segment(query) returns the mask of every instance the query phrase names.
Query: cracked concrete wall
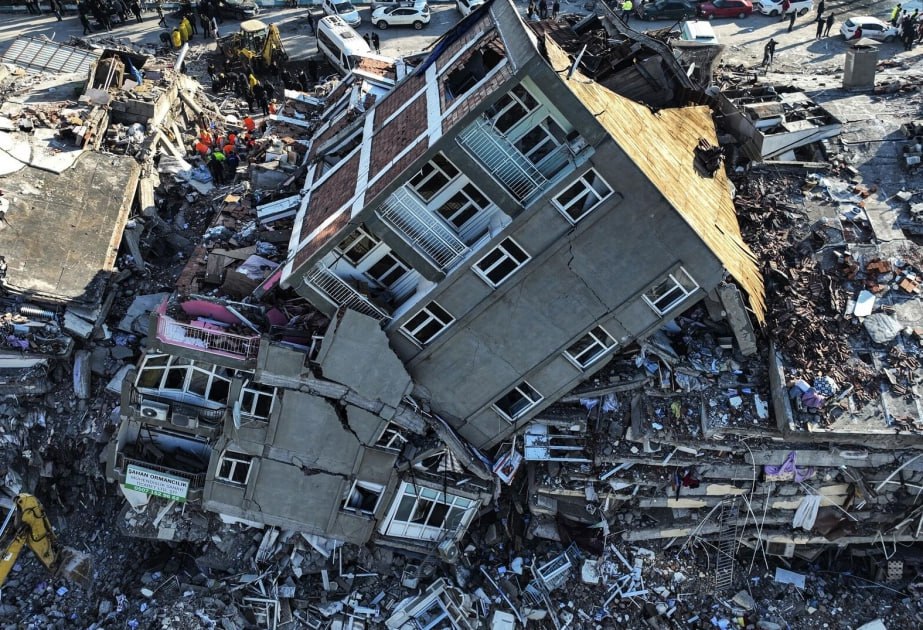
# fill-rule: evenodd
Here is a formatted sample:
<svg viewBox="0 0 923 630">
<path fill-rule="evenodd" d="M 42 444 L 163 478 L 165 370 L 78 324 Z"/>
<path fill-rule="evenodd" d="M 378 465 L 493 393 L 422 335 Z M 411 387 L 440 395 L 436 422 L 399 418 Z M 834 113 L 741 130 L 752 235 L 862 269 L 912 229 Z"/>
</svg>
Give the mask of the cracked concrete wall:
<svg viewBox="0 0 923 630">
<path fill-rule="evenodd" d="M 682 264 L 703 288 L 667 316 L 666 320 L 699 300 L 723 278 L 722 265 L 657 190 L 610 141 L 600 147 L 590 162 L 617 194 L 572 227 L 548 201 L 540 202 L 513 222 L 506 233 L 532 255 L 531 261 L 495 290 L 471 272 L 450 275 L 433 297 L 459 320 L 428 347 L 407 359 L 413 381 L 430 393 L 433 408 L 447 418 L 461 435 L 478 447 L 492 446 L 517 428 L 495 413 L 490 404 L 525 379 L 551 403 L 605 363 L 601 362 L 582 372 L 560 354 L 595 325 L 603 325 L 623 346 L 650 333 L 665 322 L 641 298 L 642 293 Z M 406 357 L 404 342 L 394 335 L 391 343 Z M 551 198 L 567 185 L 563 184 L 547 195 Z"/>
</svg>

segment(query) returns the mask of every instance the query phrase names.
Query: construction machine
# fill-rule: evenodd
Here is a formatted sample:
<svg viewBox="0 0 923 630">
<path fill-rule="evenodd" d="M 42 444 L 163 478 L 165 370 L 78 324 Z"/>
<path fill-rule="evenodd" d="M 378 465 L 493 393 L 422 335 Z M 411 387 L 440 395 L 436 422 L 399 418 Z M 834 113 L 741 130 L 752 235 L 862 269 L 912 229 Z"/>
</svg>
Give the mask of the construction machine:
<svg viewBox="0 0 923 630">
<path fill-rule="evenodd" d="M 257 19 L 251 19 L 240 23 L 240 31 L 223 38 L 219 42 L 219 47 L 229 64 L 241 62 L 252 67 L 258 71 L 264 71 L 275 63 L 278 67 L 289 58 L 284 49 L 279 29 L 276 25 L 268 25 Z"/>
<path fill-rule="evenodd" d="M 44 509 L 38 499 L 31 494 L 21 493 L 14 498 L 14 506 L 6 516 L 0 529 L 0 588 L 4 585 L 23 548 L 27 545 L 38 558 L 54 575 L 63 577 L 85 588 L 90 587 L 92 580 L 92 560 L 87 554 L 73 549 L 59 546 Z"/>
</svg>

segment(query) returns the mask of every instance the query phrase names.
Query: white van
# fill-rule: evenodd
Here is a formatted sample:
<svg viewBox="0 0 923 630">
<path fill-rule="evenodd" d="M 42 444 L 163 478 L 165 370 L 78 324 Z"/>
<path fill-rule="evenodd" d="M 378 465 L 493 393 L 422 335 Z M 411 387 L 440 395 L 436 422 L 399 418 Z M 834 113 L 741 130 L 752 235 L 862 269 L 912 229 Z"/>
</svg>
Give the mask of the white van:
<svg viewBox="0 0 923 630">
<path fill-rule="evenodd" d="M 686 42 L 693 42 L 701 44 L 715 45 L 719 43 L 718 39 L 710 23 L 706 21 L 694 20 L 682 22 L 680 40 Z"/>
<path fill-rule="evenodd" d="M 327 16 L 319 19 L 316 35 L 318 49 L 344 76 L 354 69 L 359 57 L 365 57 L 374 56 L 369 44 L 365 39 L 338 16 Z"/>
</svg>

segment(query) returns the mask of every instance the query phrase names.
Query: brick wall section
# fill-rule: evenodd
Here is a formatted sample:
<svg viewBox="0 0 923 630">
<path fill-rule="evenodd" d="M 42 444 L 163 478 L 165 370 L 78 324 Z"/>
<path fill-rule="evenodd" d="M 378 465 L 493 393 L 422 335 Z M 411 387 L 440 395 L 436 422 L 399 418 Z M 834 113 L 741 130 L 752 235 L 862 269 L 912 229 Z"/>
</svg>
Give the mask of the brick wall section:
<svg viewBox="0 0 923 630">
<path fill-rule="evenodd" d="M 380 128 L 386 119 L 403 105 L 415 94 L 422 89 L 425 83 L 425 77 L 421 76 L 412 75 L 408 77 L 380 101 L 375 111 L 375 121 L 373 129 L 376 131 Z"/>
<path fill-rule="evenodd" d="M 380 130 L 374 133 L 372 140 L 369 179 L 373 178 L 391 162 L 403 150 L 427 128 L 428 121 L 426 95 L 422 94 Z M 396 176 L 398 171 L 392 171 Z"/>
<path fill-rule="evenodd" d="M 487 98 L 498 90 L 502 84 L 508 81 L 512 76 L 512 72 L 509 63 L 494 74 L 492 78 L 484 83 L 476 90 L 462 97 L 463 101 L 451 112 L 443 118 L 443 134 L 448 134 L 450 129 L 458 123 L 463 117 L 476 108 Z"/>
<path fill-rule="evenodd" d="M 451 59 L 461 50 L 480 38 L 483 34 L 489 30 L 493 30 L 492 23 L 492 19 L 489 15 L 485 15 L 481 20 L 470 29 L 461 37 L 450 45 L 442 53 L 436 62 L 437 70 L 441 73 Z"/>
<path fill-rule="evenodd" d="M 313 145 L 313 152 L 315 152 L 327 142 L 344 129 L 355 120 L 358 114 L 355 110 L 349 110 L 331 124 L 331 126 L 315 138 Z"/>
<path fill-rule="evenodd" d="M 293 260 L 293 274 L 296 274 L 307 271 L 307 269 L 302 270 L 298 269 L 307 262 L 309 258 L 349 223 L 350 217 L 350 212 L 346 211 L 339 216 L 309 242 L 303 244 L 298 251 Z"/>
<path fill-rule="evenodd" d="M 380 178 L 371 186 L 367 189 L 365 198 L 367 202 L 382 192 L 384 188 L 396 180 L 403 182 L 406 181 L 411 173 L 404 173 L 408 168 L 426 152 L 428 145 L 427 139 L 424 139 L 419 142 L 390 168 L 388 174 Z"/>
</svg>

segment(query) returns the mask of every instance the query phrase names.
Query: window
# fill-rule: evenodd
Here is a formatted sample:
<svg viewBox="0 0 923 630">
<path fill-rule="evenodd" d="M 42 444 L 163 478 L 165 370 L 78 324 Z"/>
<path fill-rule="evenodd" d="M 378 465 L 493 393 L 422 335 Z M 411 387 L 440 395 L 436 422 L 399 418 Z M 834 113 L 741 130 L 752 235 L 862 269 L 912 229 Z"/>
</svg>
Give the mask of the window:
<svg viewBox="0 0 923 630">
<path fill-rule="evenodd" d="M 503 45 L 498 36 L 474 50 L 456 64 L 454 68 L 449 72 L 446 81 L 446 97 L 450 99 L 456 98 L 466 93 L 486 77 L 489 72 L 499 65 L 504 59 Z"/>
<path fill-rule="evenodd" d="M 466 184 L 454 195 L 439 207 L 435 211 L 458 232 L 482 210 L 486 209 L 492 203 L 476 188 L 470 184 Z"/>
<path fill-rule="evenodd" d="M 504 416 L 509 420 L 512 421 L 522 416 L 530 409 L 536 406 L 544 398 L 530 385 L 524 381 L 509 391 L 494 403 L 494 407 Z"/>
<path fill-rule="evenodd" d="M 193 361 L 184 358 L 158 354 L 150 354 L 145 357 L 136 382 L 138 388 L 161 391 L 174 390 L 191 396 L 189 397 L 226 406 L 230 389 L 230 374 L 226 368 L 208 363 Z"/>
<path fill-rule="evenodd" d="M 663 315 L 683 301 L 699 287 L 692 278 L 684 269 L 680 268 L 677 272 L 670 274 L 653 287 L 643 294 L 643 298 L 658 315 Z"/>
<path fill-rule="evenodd" d="M 608 351 L 616 346 L 615 340 L 602 327 L 598 326 L 591 330 L 572 345 L 565 351 L 565 355 L 576 365 L 581 368 L 586 368 L 604 356 Z"/>
<path fill-rule="evenodd" d="M 271 412 L 276 394 L 276 388 L 246 381 L 242 387 L 239 398 L 241 415 L 253 418 L 267 420 Z"/>
<path fill-rule="evenodd" d="M 590 170 L 582 176 L 574 183 L 554 198 L 554 203 L 570 222 L 575 223 L 584 217 L 612 193 L 612 191 L 605 181 L 594 171 Z"/>
<path fill-rule="evenodd" d="M 402 260 L 393 252 L 389 252 L 376 262 L 369 267 L 365 272 L 367 276 L 378 284 L 387 289 L 391 288 L 409 272 L 409 265 Z"/>
<path fill-rule="evenodd" d="M 404 482 L 399 491 L 381 530 L 386 535 L 432 541 L 440 540 L 448 533 L 457 535 L 469 524 L 478 503 L 471 499 Z"/>
<path fill-rule="evenodd" d="M 388 450 L 395 450 L 399 451 L 403 449 L 404 444 L 408 442 L 400 428 L 392 423 L 388 423 L 383 430 L 382 434 L 376 442 L 374 446 L 380 448 Z"/>
<path fill-rule="evenodd" d="M 429 201 L 445 187 L 452 180 L 459 175 L 459 171 L 450 161 L 441 154 L 437 154 L 431 161 L 426 163 L 421 169 L 409 182 L 410 187 L 425 201 Z"/>
<path fill-rule="evenodd" d="M 492 121 L 494 127 L 501 133 L 505 133 L 524 118 L 527 114 L 538 108 L 539 104 L 522 84 L 516 86 L 499 100 L 486 112 L 486 116 Z"/>
<path fill-rule="evenodd" d="M 248 480 L 252 465 L 253 457 L 249 455 L 232 451 L 225 451 L 221 457 L 215 479 L 238 485 L 246 485 Z"/>
<path fill-rule="evenodd" d="M 343 511 L 349 511 L 367 515 L 374 515 L 384 489 L 382 485 L 357 480 L 352 485 L 343 502 L 342 507 Z"/>
<path fill-rule="evenodd" d="M 536 165 L 566 141 L 566 133 L 552 118 L 548 117 L 522 135 L 515 143 L 516 148 L 528 159 Z"/>
<path fill-rule="evenodd" d="M 400 329 L 421 345 L 426 345 L 455 321 L 453 317 L 437 303 L 433 301 L 408 320 Z"/>
<path fill-rule="evenodd" d="M 345 258 L 355 265 L 359 263 L 380 241 L 369 233 L 361 226 L 355 231 L 344 239 L 336 248 Z"/>
<path fill-rule="evenodd" d="M 474 265 L 475 271 L 489 284 L 494 287 L 498 286 L 529 260 L 530 256 L 510 238 L 506 238 L 495 248 Z"/>
</svg>

